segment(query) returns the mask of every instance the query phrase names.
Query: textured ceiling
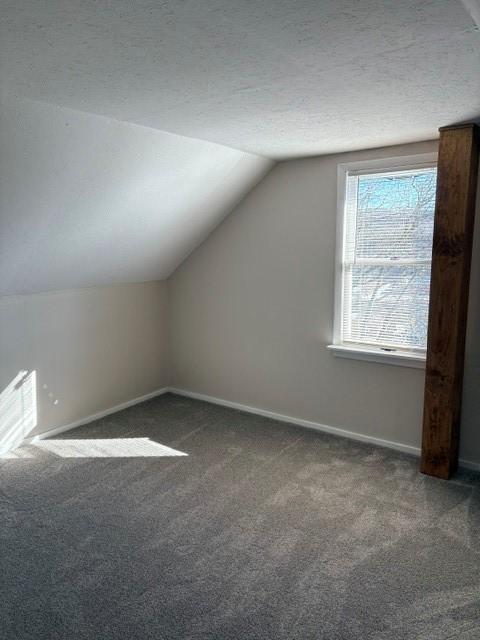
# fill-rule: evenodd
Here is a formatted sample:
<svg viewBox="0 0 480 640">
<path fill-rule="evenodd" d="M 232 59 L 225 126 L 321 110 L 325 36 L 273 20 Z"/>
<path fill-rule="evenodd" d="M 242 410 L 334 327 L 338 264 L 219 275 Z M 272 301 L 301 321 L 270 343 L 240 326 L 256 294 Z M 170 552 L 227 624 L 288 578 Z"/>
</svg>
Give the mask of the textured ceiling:
<svg viewBox="0 0 480 640">
<path fill-rule="evenodd" d="M 273 163 L 263 158 L 204 141 L 190 139 L 93 115 L 4 95 L 0 100 L 0 295 L 16 294 L 126 282 L 148 281 L 167 277 L 271 167 Z"/>
<path fill-rule="evenodd" d="M 480 34 L 474 20 L 479 18 L 478 0 L 316 0 L 173 0 L 169 1 L 149 0 L 3 0 L 0 18 L 0 81 L 17 94 L 193 137 L 202 138 L 252 152 L 279 158 L 385 145 L 434 137 L 439 126 L 480 116 Z"/>
</svg>

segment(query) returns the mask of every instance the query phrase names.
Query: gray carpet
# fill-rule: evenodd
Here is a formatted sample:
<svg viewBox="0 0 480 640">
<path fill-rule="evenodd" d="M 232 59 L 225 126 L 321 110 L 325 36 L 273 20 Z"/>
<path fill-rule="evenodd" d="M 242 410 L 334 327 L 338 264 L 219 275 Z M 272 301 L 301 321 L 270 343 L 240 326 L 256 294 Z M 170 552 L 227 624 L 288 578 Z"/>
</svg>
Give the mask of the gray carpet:
<svg viewBox="0 0 480 640">
<path fill-rule="evenodd" d="M 449 483 L 419 475 L 415 458 L 173 395 L 166 395 L 57 437 L 49 448 L 27 446 L 13 458 L 0 460 L 0 637 L 6 639 L 91 640 L 175 639 L 476 640 L 480 639 L 480 477 L 464 473 Z M 106 439 L 125 439 L 126 445 L 116 447 Z M 180 457 L 154 443 L 188 454 Z M 126 457 L 130 441 L 133 454 L 152 457 Z M 139 443 L 126 438 L 150 438 Z"/>
</svg>

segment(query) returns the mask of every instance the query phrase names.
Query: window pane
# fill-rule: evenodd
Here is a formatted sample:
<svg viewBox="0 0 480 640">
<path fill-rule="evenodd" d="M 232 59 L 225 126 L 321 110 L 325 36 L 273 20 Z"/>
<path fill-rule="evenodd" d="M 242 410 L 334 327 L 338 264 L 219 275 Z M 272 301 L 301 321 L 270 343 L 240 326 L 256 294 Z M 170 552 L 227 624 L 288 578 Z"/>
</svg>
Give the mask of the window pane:
<svg viewBox="0 0 480 640">
<path fill-rule="evenodd" d="M 431 254 L 435 197 L 436 173 L 433 169 L 421 173 L 381 176 L 360 176 L 358 180 L 358 190 L 356 224 L 356 259 L 376 258 L 396 260 L 400 259 L 431 260 Z"/>
<path fill-rule="evenodd" d="M 351 311 L 344 317 L 344 340 L 354 342 L 396 347 L 424 348 L 426 343 L 429 295 L 430 265 L 409 265 L 382 266 L 354 265 L 346 269 L 346 279 L 351 281 L 349 306 Z"/>
<path fill-rule="evenodd" d="M 410 349 L 426 349 L 431 259 L 436 183 L 436 168 L 426 168 L 416 170 L 354 176 L 348 176 L 345 213 L 346 218 L 343 272 L 343 337 L 343 341 Z"/>
</svg>

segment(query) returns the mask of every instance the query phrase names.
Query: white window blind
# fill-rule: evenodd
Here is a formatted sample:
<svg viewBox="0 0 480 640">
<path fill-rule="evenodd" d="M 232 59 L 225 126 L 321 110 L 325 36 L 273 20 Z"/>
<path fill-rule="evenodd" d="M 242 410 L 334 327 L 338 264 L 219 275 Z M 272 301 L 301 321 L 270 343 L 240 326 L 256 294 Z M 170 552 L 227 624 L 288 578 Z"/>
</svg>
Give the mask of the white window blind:
<svg viewBox="0 0 480 640">
<path fill-rule="evenodd" d="M 342 343 L 411 351 L 425 351 L 426 345 L 436 180 L 436 167 L 429 167 L 380 173 L 347 172 L 342 267 Z"/>
</svg>

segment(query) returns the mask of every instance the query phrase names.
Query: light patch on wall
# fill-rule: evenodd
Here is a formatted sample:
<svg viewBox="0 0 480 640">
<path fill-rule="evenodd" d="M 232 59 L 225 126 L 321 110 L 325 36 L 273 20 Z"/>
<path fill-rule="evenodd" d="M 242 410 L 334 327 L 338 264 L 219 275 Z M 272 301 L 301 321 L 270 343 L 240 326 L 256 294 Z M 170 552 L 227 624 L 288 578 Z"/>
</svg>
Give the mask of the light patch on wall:
<svg viewBox="0 0 480 640">
<path fill-rule="evenodd" d="M 16 446 L 34 429 L 37 424 L 36 377 L 36 371 L 21 370 L 0 394 L 0 454 Z"/>
</svg>

